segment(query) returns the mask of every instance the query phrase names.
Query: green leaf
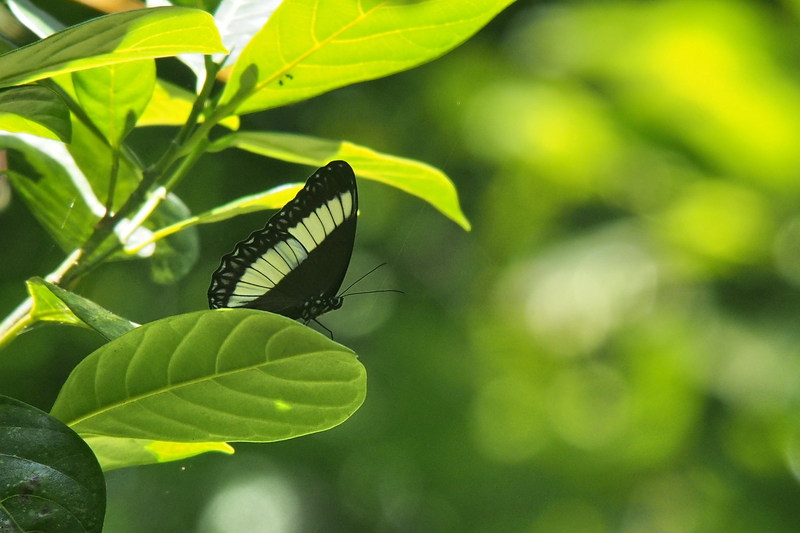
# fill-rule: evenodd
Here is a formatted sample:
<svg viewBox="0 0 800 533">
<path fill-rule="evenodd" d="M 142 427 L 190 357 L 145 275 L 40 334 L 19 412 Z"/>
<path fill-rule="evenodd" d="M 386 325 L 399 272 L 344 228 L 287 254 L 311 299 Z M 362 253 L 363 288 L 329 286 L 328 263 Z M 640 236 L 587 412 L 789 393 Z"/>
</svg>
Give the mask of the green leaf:
<svg viewBox="0 0 800 533">
<path fill-rule="evenodd" d="M 471 225 L 461 210 L 455 186 L 443 172 L 424 163 L 377 152 L 365 147 L 345 141 L 336 141 L 292 134 L 269 132 L 235 132 L 220 138 L 214 143 L 213 150 L 220 150 L 231 146 L 277 159 L 319 167 L 338 159 L 347 161 L 354 169 L 358 176 L 387 184 L 423 199 L 466 230 L 470 230 Z"/>
<path fill-rule="evenodd" d="M 67 305 L 46 286 L 41 278 L 33 278 L 26 281 L 27 290 L 33 301 L 33 306 L 31 312 L 31 318 L 35 321 L 48 321 L 74 325 L 84 325 L 84 322 L 73 313 Z"/>
<path fill-rule="evenodd" d="M 191 313 L 167 318 L 144 325 L 101 347 L 78 364 L 59 393 L 51 413 L 83 435 L 111 436 L 174 442 L 277 441 L 328 429 L 346 420 L 363 403 L 366 385 L 365 369 L 349 349 L 288 318 L 256 310 L 226 309 Z"/>
<path fill-rule="evenodd" d="M 157 79 L 151 99 L 137 125 L 142 126 L 183 125 L 189 117 L 196 95 L 178 86 L 161 79 Z M 239 119 L 235 115 L 222 120 L 219 124 L 233 130 L 239 129 Z"/>
<path fill-rule="evenodd" d="M 74 166 L 67 167 L 61 161 L 72 160 L 63 145 L 54 141 L 36 138 L 29 139 L 25 142 L 10 135 L 0 135 L 0 147 L 8 150 L 8 164 L 9 168 L 6 172 L 15 190 L 23 199 L 32 213 L 64 251 L 70 251 L 85 241 L 91 233 L 91 229 L 99 217 L 92 209 L 102 209 L 102 205 L 98 204 L 88 185 L 80 190 L 75 184 L 79 180 L 85 180 Z"/>
<path fill-rule="evenodd" d="M 249 43 L 236 63 L 221 100 L 223 104 L 236 100 L 238 113 L 243 113 L 267 109 L 306 99 L 336 88 L 406 70 L 440 56 L 460 44 L 480 29 L 514 0 L 374 0 L 352 1 L 284 0 L 265 26 Z"/>
<path fill-rule="evenodd" d="M 74 319 L 90 327 L 109 340 L 114 339 L 135 328 L 136 324 L 115 314 L 92 301 L 40 278 L 31 278 L 27 283 L 31 295 L 34 299 L 34 313 L 38 303 L 37 298 L 43 298 L 47 292 L 52 296 L 47 297 L 47 302 L 51 303 L 54 296 Z"/>
<path fill-rule="evenodd" d="M 69 111 L 66 105 L 56 93 L 49 89 L 39 86 L 24 86 L 0 91 L 0 130 L 11 132 L 27 133 L 51 139 L 69 142 L 71 135 L 71 124 Z"/>
<path fill-rule="evenodd" d="M 112 146 L 118 147 L 133 128 L 147 106 L 154 89 L 156 77 L 155 61 L 151 59 L 144 59 L 79 71 L 72 74 L 74 89 L 83 109 Z"/>
<path fill-rule="evenodd" d="M 84 197 L 88 199 L 92 207 L 93 214 L 99 218 L 105 211 L 106 199 L 109 193 L 110 178 L 115 151 L 106 141 L 83 123 L 79 121 L 75 121 L 73 129 L 73 140 L 66 147 L 74 162 L 83 178 L 83 184 L 73 177 L 74 186 L 83 192 Z M 126 200 L 141 180 L 141 169 L 132 161 L 120 153 L 119 163 L 114 192 L 113 209 L 118 209 Z M 81 188 L 88 186 L 88 190 Z"/>
<path fill-rule="evenodd" d="M 8 150 L 8 175 L 13 186 L 24 200 L 33 214 L 66 252 L 79 248 L 90 235 L 93 228 L 104 212 L 104 205 L 98 198 L 108 194 L 108 176 L 111 166 L 111 148 L 80 123 L 76 123 L 73 141 L 67 148 L 58 142 L 32 137 L 23 140 L 12 135 L 0 136 L 0 147 Z M 197 235 L 193 232 L 185 232 L 148 250 L 134 243 L 152 242 L 153 230 L 173 224 L 189 216 L 189 212 L 176 196 L 169 194 L 145 223 L 145 227 L 137 228 L 125 245 L 137 250 L 139 255 L 121 250 L 113 255 L 113 259 L 151 258 L 156 278 L 168 283 L 185 275 L 196 260 L 199 248 Z M 123 157 L 119 168 L 114 204 L 119 206 L 139 183 L 138 170 Z"/>
<path fill-rule="evenodd" d="M 98 436 L 87 436 L 85 440 L 92 449 L 104 471 L 131 466 L 160 463 L 180 460 L 209 452 L 219 452 L 227 454 L 234 454 L 234 449 L 229 444 L 222 442 L 200 442 L 196 443 L 156 441 L 152 440 Z"/>
<path fill-rule="evenodd" d="M 65 425 L 49 415 L 17 400 L 0 396 L 0 503 L 0 531 L 28 531 L 80 533 L 101 531 L 105 509 L 105 482 L 99 466 L 91 450 L 83 440 Z"/>
<path fill-rule="evenodd" d="M 201 10 L 173 7 L 136 10 L 100 17 L 66 29 L 26 46 L 0 56 L 0 88 L 26 83 L 59 74 L 141 59 L 173 56 L 180 53 L 197 53 L 208 54 L 225 51 L 211 16 Z"/>
</svg>

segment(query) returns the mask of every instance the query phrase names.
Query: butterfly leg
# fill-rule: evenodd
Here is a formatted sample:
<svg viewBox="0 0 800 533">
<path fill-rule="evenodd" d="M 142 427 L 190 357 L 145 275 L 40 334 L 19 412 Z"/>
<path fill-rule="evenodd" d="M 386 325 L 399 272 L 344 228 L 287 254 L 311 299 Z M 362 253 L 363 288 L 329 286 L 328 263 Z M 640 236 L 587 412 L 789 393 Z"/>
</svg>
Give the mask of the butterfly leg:
<svg viewBox="0 0 800 533">
<path fill-rule="evenodd" d="M 312 319 L 313 321 L 314 322 L 326 331 L 327 331 L 331 339 L 332 340 L 333 340 L 333 336 L 332 331 L 317 320 L 316 319 Z"/>
</svg>

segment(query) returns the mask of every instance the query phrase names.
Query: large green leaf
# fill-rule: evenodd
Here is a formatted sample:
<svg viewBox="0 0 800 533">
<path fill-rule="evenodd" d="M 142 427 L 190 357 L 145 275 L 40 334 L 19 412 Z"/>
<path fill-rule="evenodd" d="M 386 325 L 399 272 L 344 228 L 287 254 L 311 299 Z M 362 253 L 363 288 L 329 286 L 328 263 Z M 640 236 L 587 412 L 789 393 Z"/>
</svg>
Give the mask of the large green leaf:
<svg viewBox="0 0 800 533">
<path fill-rule="evenodd" d="M 144 59 L 94 68 L 72 73 L 74 88 L 83 110 L 112 146 L 117 147 L 133 128 L 147 106 L 154 89 L 156 77 L 155 61 L 151 59 Z"/>
<path fill-rule="evenodd" d="M 100 17 L 58 32 L 46 38 L 0 56 L 0 88 L 34 81 L 58 74 L 141 59 L 172 56 L 181 53 L 201 53 L 206 54 L 225 52 L 212 18 L 209 14 L 199 10 L 174 7 L 166 7 L 131 11 Z"/>
<path fill-rule="evenodd" d="M 480 29 L 513 0 L 325 0 L 284 0 L 265 26 L 249 43 L 234 66 L 231 77 L 222 97 L 222 104 L 236 99 L 240 113 L 262 110 L 305 99 L 345 85 L 377 78 L 408 69 L 442 55 L 464 41 Z"/>
<path fill-rule="evenodd" d="M 222 137 L 215 142 L 213 149 L 218 150 L 229 147 L 235 147 L 277 159 L 315 166 L 323 166 L 332 160 L 346 160 L 354 169 L 357 175 L 387 184 L 423 199 L 466 230 L 470 230 L 470 224 L 461 210 L 455 186 L 443 172 L 424 163 L 377 152 L 365 147 L 345 141 L 337 141 L 293 134 L 270 132 L 235 132 Z"/>
<path fill-rule="evenodd" d="M 69 142 L 71 135 L 71 126 L 69 110 L 66 105 L 56 93 L 49 89 L 39 86 L 24 86 L 0 91 L 0 130 L 11 132 L 27 133 L 51 139 Z"/>
<path fill-rule="evenodd" d="M 91 450 L 82 439 L 62 423 L 49 415 L 19 401 L 0 396 L 0 532 L 46 532 L 77 533 L 101 532 L 105 508 L 105 482 L 99 466 Z"/>
<path fill-rule="evenodd" d="M 73 370 L 59 394 L 51 413 L 82 435 L 100 435 L 175 442 L 273 441 L 286 439 L 331 428 L 347 419 L 364 401 L 367 374 L 353 352 L 324 336 L 288 318 L 256 310 L 226 309 L 213 311 L 203 311 L 166 318 L 142 326 L 108 343 L 87 357 Z"/>
</svg>

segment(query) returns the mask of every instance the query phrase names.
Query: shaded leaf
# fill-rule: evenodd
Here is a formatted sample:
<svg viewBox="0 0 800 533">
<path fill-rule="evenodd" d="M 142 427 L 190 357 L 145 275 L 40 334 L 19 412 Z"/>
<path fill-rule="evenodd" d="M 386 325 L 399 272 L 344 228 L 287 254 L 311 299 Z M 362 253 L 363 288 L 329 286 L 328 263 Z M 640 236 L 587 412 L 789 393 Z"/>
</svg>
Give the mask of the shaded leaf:
<svg viewBox="0 0 800 533">
<path fill-rule="evenodd" d="M 277 159 L 319 167 L 338 159 L 347 161 L 354 169 L 358 176 L 387 184 L 423 199 L 466 230 L 470 229 L 470 224 L 461 210 L 455 186 L 443 172 L 425 163 L 381 153 L 346 141 L 336 141 L 300 135 L 270 132 L 236 132 L 218 139 L 213 148 L 217 150 L 231 146 Z"/>
<path fill-rule="evenodd" d="M 513 0 L 419 0 L 366 0 L 358 2 L 320 2 L 316 0 L 284 0 L 261 31 L 252 39 L 237 61 L 221 99 L 222 103 L 242 100 L 236 109 L 241 113 L 267 109 L 312 97 L 336 88 L 402 71 L 438 57 L 464 41 L 480 29 Z"/>
<path fill-rule="evenodd" d="M 78 364 L 59 393 L 51 413 L 83 435 L 100 435 L 177 442 L 272 441 L 286 439 L 331 428 L 347 419 L 364 401 L 366 381 L 365 370 L 351 351 L 293 320 L 266 312 L 244 309 L 224 309 L 173 316 L 144 325 L 104 345 Z"/>
<path fill-rule="evenodd" d="M 71 135 L 71 124 L 69 111 L 66 105 L 56 93 L 49 89 L 39 86 L 25 86 L 0 91 L 0 131 L 27 133 L 42 137 L 69 142 Z"/>
<path fill-rule="evenodd" d="M 0 56 L 0 87 L 4 87 L 26 83 L 59 74 L 146 58 L 168 57 L 181 53 L 209 53 L 225 52 L 212 18 L 209 14 L 199 10 L 175 7 L 136 10 L 99 17 L 58 32 L 46 38 Z"/>
<path fill-rule="evenodd" d="M 14 189 L 25 202 L 32 213 L 64 251 L 69 251 L 79 246 L 87 239 L 93 226 L 100 217 L 92 209 L 102 208 L 97 202 L 88 185 L 84 188 L 78 188 L 75 184 L 86 180 L 74 164 L 66 166 L 61 161 L 72 162 L 71 158 L 63 144 L 36 137 L 26 137 L 24 141 L 17 137 L 9 135 L 0 135 L 0 147 L 8 150 L 8 164 L 9 168 L 6 172 Z"/>
<path fill-rule="evenodd" d="M 0 396 L 0 503 L 0 531 L 81 532 L 101 532 L 105 506 L 105 482 L 99 466 L 91 450 L 83 440 L 69 428 L 51 416 L 19 401 Z"/>
<path fill-rule="evenodd" d="M 105 471 L 131 466 L 160 463 L 180 460 L 209 452 L 219 452 L 227 454 L 234 454 L 234 449 L 229 444 L 222 442 L 200 442 L 196 443 L 156 441 L 152 440 L 98 436 L 89 435 L 85 439 L 96 455 L 101 467 Z"/>
<path fill-rule="evenodd" d="M 151 275 L 155 282 L 163 284 L 172 284 L 179 280 L 189 273 L 199 257 L 200 244 L 198 235 L 195 227 L 189 230 L 157 240 L 155 252 L 150 261 Z M 152 228 L 158 228 L 169 226 L 190 216 L 191 212 L 175 194 L 169 194 L 148 219 L 147 225 Z"/>
</svg>

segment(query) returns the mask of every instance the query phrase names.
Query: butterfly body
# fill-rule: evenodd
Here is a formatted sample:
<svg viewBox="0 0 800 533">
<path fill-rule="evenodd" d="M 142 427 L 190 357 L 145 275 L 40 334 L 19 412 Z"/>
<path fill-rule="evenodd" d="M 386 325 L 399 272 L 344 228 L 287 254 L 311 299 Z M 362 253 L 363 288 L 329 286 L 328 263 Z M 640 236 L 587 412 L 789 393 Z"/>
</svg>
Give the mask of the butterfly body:
<svg viewBox="0 0 800 533">
<path fill-rule="evenodd" d="M 214 272 L 208 294 L 210 308 L 241 307 L 261 309 L 308 322 L 324 313 L 342 306 L 342 297 L 337 295 L 345 276 L 352 253 L 355 236 L 358 199 L 355 177 L 351 167 L 345 161 L 334 161 L 314 172 L 297 196 L 271 217 L 263 229 L 256 231 L 235 246 L 232 252 L 224 256 L 218 269 Z"/>
</svg>

